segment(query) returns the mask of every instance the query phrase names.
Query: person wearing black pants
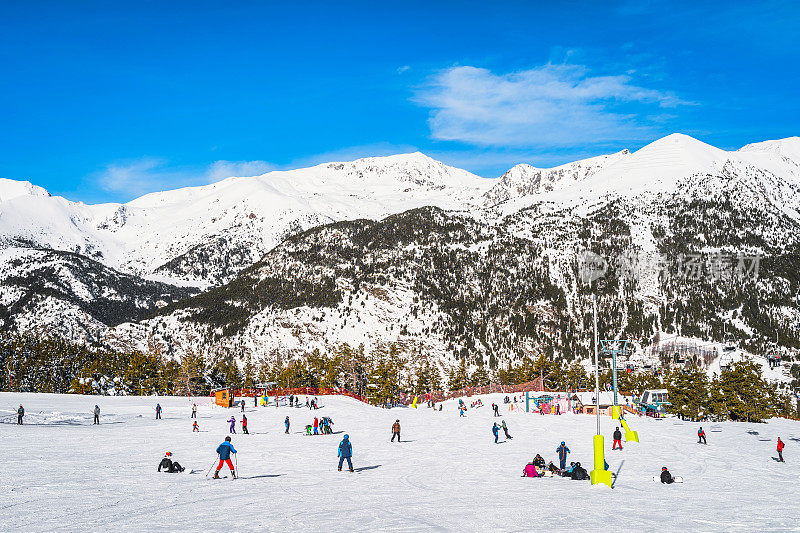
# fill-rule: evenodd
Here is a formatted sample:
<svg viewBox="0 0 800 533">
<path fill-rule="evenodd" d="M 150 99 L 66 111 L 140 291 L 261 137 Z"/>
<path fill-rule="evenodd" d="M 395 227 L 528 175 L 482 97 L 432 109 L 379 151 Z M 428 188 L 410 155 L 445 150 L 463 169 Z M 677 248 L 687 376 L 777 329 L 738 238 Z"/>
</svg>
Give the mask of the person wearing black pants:
<svg viewBox="0 0 800 533">
<path fill-rule="evenodd" d="M 393 443 L 396 436 L 399 444 L 400 441 L 400 432 L 401 428 L 399 423 L 399 419 L 393 424 L 392 429 L 392 436 L 391 443 L 392 441 Z"/>
<path fill-rule="evenodd" d="M 94 409 L 94 425 L 99 425 L 99 419 L 100 409 L 98 405 L 96 405 Z"/>
<path fill-rule="evenodd" d="M 24 409 L 22 405 L 20 405 L 18 411 L 18 424 L 21 425 L 23 424 L 23 418 L 25 413 Z"/>
<path fill-rule="evenodd" d="M 706 435 L 701 426 L 698 431 L 698 444 L 700 443 L 707 444 L 706 439 Z"/>
</svg>

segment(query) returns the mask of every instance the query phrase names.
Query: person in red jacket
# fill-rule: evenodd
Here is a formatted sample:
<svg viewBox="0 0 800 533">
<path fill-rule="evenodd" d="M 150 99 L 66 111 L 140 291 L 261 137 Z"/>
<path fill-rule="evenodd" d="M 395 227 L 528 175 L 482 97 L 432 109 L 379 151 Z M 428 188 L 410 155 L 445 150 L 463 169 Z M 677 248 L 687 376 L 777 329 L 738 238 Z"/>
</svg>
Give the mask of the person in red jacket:
<svg viewBox="0 0 800 533">
<path fill-rule="evenodd" d="M 195 420 L 192 427 L 192 432 L 199 432 L 199 427 L 197 421 Z"/>
<path fill-rule="evenodd" d="M 782 451 L 784 448 L 784 444 L 782 440 L 778 436 L 777 447 L 777 452 L 779 456 L 779 462 L 785 462 L 782 456 Z"/>
<path fill-rule="evenodd" d="M 313 433 L 314 435 L 318 435 L 318 429 L 319 425 L 318 418 L 315 417 L 314 419 L 313 426 Z"/>
<path fill-rule="evenodd" d="M 702 427 L 700 427 L 698 431 L 698 444 L 700 443 L 707 444 L 706 439 L 706 435 Z"/>
<path fill-rule="evenodd" d="M 243 433 L 245 434 L 249 434 L 247 424 L 248 424 L 247 420 L 246 415 L 243 414 L 242 417 L 242 425 Z"/>
</svg>

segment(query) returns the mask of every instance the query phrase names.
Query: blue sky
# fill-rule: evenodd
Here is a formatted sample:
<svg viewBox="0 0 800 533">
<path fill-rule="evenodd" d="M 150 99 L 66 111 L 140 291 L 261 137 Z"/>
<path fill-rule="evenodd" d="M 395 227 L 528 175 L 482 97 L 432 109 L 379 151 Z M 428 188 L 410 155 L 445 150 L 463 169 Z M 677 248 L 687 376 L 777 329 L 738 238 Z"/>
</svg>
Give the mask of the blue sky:
<svg viewBox="0 0 800 533">
<path fill-rule="evenodd" d="M 495 177 L 519 161 L 545 167 L 624 148 L 634 149 L 676 130 L 723 148 L 737 148 L 745 143 L 800 134 L 800 5 L 789 0 L 746 3 L 628 1 L 624 2 L 452 2 L 96 2 L 4 2 L 0 4 L 0 177 L 27 179 L 59 195 L 88 202 L 125 201 L 149 191 L 207 183 L 231 174 L 248 175 L 328 161 L 417 150 L 487 177 Z"/>
</svg>

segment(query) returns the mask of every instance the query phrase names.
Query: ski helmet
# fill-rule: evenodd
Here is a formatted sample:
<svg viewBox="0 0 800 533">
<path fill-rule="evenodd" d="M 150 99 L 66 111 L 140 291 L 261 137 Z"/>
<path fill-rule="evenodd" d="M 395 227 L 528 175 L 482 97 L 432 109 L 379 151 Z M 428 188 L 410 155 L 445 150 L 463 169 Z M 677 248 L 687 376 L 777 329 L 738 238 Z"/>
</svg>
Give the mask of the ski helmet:
<svg viewBox="0 0 800 533">
<path fill-rule="evenodd" d="M 562 440 L 561 445 L 565 445 L 565 441 L 563 441 Z"/>
<path fill-rule="evenodd" d="M 343 440 L 347 440 L 349 439 L 349 435 L 347 434 L 345 434 L 343 438 Z"/>
<path fill-rule="evenodd" d="M 231 442 L 231 438 L 230 436 L 226 436 L 225 440 L 228 442 Z"/>
</svg>

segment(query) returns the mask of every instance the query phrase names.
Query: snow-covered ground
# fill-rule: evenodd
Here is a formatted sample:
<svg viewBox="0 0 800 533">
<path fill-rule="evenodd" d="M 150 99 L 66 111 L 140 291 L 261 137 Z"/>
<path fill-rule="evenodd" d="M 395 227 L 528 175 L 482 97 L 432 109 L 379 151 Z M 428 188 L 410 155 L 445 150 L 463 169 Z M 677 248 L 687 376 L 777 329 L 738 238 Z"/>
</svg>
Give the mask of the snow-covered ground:
<svg viewBox="0 0 800 533">
<path fill-rule="evenodd" d="M 251 399 L 246 411 L 252 435 L 233 435 L 241 479 L 212 480 L 204 476 L 215 459 L 215 448 L 226 437 L 229 416 L 242 420 L 239 409 L 212 408 L 207 398 L 198 399 L 201 434 L 191 432 L 190 399 L 0 393 L 0 442 L 5 455 L 0 522 L 4 531 L 96 530 L 153 531 L 221 530 L 392 531 L 649 530 L 800 530 L 800 500 L 796 494 L 800 472 L 800 422 L 773 420 L 766 424 L 723 423 L 706 425 L 709 446 L 696 445 L 697 424 L 673 420 L 629 419 L 642 442 L 627 444 L 622 452 L 610 450 L 614 420 L 602 418 L 610 468 L 619 475 L 613 489 L 560 478 L 521 479 L 522 467 L 538 453 L 556 462 L 555 448 L 564 439 L 572 451 L 570 457 L 592 470 L 591 442 L 596 422 L 594 416 L 541 416 L 500 409 L 514 440 L 493 444 L 491 403 L 500 396 L 483 395 L 484 408 L 469 410 L 467 418 L 458 418 L 454 400 L 446 403 L 442 412 L 421 408 L 378 409 L 343 397 L 320 397 L 322 409 L 254 407 Z M 337 445 L 346 431 L 353 441 L 355 474 L 336 471 Z M 336 435 L 307 437 L 301 431 L 316 416 L 332 416 Z M 159 474 L 155 469 L 166 450 L 188 470 L 181 474 Z M 668 486 L 650 480 L 665 465 L 686 483 Z M 395 419 L 401 419 L 403 443 L 390 443 L 390 428 Z M 777 436 L 786 441 L 785 465 L 774 461 Z M 90 413 L 96 402 L 102 408 L 101 426 L 93 426 Z M 26 408 L 25 426 L 17 426 L 15 411 L 21 402 Z M 156 401 L 163 405 L 163 421 L 153 419 Z M 284 435 L 283 418 L 291 416 L 292 434 Z"/>
</svg>

